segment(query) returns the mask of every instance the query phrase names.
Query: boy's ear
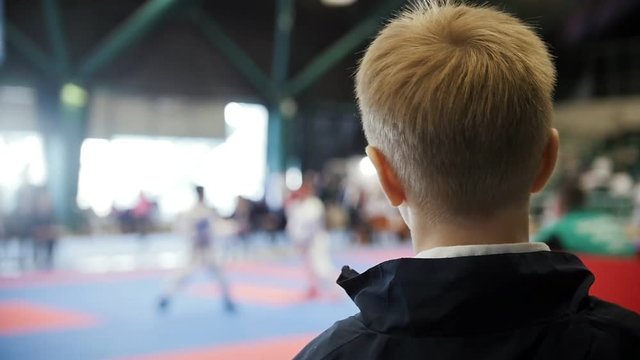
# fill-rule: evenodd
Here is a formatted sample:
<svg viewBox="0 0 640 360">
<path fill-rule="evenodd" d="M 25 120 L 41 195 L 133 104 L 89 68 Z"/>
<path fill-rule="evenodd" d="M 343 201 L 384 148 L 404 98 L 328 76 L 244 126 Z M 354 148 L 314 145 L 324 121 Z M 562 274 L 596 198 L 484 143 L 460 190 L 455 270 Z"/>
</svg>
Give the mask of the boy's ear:
<svg viewBox="0 0 640 360">
<path fill-rule="evenodd" d="M 553 172 L 558 157 L 559 143 L 559 136 L 558 131 L 553 127 L 550 131 L 549 137 L 542 156 L 541 166 L 536 178 L 531 189 L 531 193 L 535 193 L 541 191 L 547 183 Z"/>
<path fill-rule="evenodd" d="M 397 207 L 401 205 L 406 199 L 405 191 L 396 173 L 383 153 L 376 147 L 369 145 L 366 149 L 366 153 L 372 162 L 377 172 L 378 178 L 383 190 L 392 206 Z"/>
</svg>

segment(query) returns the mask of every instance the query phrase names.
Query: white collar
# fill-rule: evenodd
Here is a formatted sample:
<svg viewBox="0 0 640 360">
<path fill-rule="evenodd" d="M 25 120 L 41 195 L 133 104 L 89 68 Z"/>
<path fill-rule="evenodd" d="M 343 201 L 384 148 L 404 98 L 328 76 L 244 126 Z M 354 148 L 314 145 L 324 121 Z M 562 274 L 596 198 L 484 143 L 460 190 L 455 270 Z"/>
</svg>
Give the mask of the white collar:
<svg viewBox="0 0 640 360">
<path fill-rule="evenodd" d="M 550 251 L 549 247 L 543 243 L 512 243 L 508 244 L 498 244 L 476 245 L 467 245 L 449 246 L 437 247 L 422 251 L 415 255 L 416 258 L 447 258 L 467 256 L 474 256 L 499 254 L 518 253 L 542 251 Z"/>
</svg>

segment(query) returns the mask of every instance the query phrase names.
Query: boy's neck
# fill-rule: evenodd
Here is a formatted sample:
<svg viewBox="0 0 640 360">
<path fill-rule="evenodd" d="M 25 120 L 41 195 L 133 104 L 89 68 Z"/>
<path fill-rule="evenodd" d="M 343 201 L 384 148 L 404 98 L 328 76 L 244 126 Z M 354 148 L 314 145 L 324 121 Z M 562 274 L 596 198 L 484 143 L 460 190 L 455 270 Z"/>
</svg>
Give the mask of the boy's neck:
<svg viewBox="0 0 640 360">
<path fill-rule="evenodd" d="M 496 214 L 490 217 L 479 220 L 465 220 L 450 222 L 431 223 L 427 221 L 413 221 L 412 228 L 412 240 L 415 253 L 437 247 L 463 245 L 485 245 L 494 244 L 525 243 L 529 241 L 529 214 L 528 204 L 519 208 L 513 208 Z"/>
</svg>

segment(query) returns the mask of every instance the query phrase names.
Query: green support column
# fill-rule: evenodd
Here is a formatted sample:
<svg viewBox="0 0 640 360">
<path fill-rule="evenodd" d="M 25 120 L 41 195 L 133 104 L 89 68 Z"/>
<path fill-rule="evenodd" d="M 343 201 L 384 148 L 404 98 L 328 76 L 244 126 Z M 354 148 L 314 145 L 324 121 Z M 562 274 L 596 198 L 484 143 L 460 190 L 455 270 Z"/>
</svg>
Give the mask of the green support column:
<svg viewBox="0 0 640 360">
<path fill-rule="evenodd" d="M 294 20 L 294 0 L 277 0 L 276 5 L 276 16 L 275 27 L 273 60 L 272 65 L 272 78 L 275 89 L 275 101 L 272 102 L 269 108 L 270 113 L 268 131 L 268 164 L 269 172 L 274 173 L 282 172 L 285 170 L 287 155 L 287 147 L 286 128 L 292 119 L 292 114 L 286 110 L 286 104 L 292 101 L 286 97 L 284 90 L 288 74 L 290 50 L 291 36 Z"/>
<path fill-rule="evenodd" d="M 74 84 L 65 84 L 64 86 L 48 85 L 41 88 L 38 93 L 39 119 L 42 134 L 44 139 L 48 179 L 48 187 L 53 198 L 57 218 L 62 224 L 71 229 L 76 229 L 80 223 L 76 200 L 77 196 L 81 146 L 85 137 L 87 109 L 87 94 L 85 90 Z"/>
<path fill-rule="evenodd" d="M 44 145 L 44 150 L 47 175 L 47 185 L 52 197 L 55 210 L 58 220 L 63 220 L 64 216 L 64 176 L 65 172 L 62 168 L 64 161 L 62 160 L 64 143 L 62 137 L 62 132 L 59 128 L 60 117 L 59 86 L 54 84 L 41 84 L 37 89 L 37 98 L 38 122 Z"/>
<path fill-rule="evenodd" d="M 284 171 L 283 150 L 283 143 L 284 139 L 283 134 L 283 124 L 282 115 L 277 105 L 269 108 L 268 130 L 267 149 L 267 161 L 269 173 L 276 173 Z"/>
<path fill-rule="evenodd" d="M 68 172 L 66 176 L 65 189 L 65 216 L 66 222 L 72 229 L 77 229 L 80 224 L 80 219 L 77 206 L 78 182 L 79 178 L 81 147 L 86 135 L 86 128 L 88 112 L 88 95 L 86 90 L 74 84 L 67 84 L 62 87 L 60 94 L 62 128 L 64 131 L 63 137 L 65 144 L 64 152 L 66 168 Z"/>
</svg>

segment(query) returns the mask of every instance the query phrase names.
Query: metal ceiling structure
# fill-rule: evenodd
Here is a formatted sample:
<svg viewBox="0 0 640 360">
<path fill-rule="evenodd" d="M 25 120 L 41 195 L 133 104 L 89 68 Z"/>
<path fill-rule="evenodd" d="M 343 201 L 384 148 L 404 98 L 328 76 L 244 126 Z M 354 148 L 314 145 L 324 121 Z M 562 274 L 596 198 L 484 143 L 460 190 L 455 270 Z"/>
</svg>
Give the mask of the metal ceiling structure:
<svg viewBox="0 0 640 360">
<path fill-rule="evenodd" d="M 346 8 L 328 8 L 318 0 L 258 0 L 246 1 L 164 0 L 6 0 L 5 23 L 8 56 L 0 71 L 0 84 L 29 84 L 37 89 L 42 128 L 47 148 L 48 160 L 52 187 L 60 203 L 75 204 L 80 146 L 85 136 L 88 100 L 71 104 L 59 95 L 66 90 L 78 93 L 85 100 L 97 86 L 113 86 L 148 93 L 169 93 L 234 100 L 245 99 L 266 104 L 270 109 L 268 162 L 271 172 L 282 171 L 287 163 L 287 132 L 299 106 L 319 99 L 353 104 L 351 79 L 358 57 L 367 42 L 393 13 L 406 4 L 406 0 L 360 0 Z M 575 66 L 574 58 L 565 54 L 581 56 L 589 43 L 620 37 L 615 27 L 625 18 L 629 24 L 640 6 L 636 0 L 516 0 L 491 3 L 537 25 L 558 58 L 561 86 L 573 87 L 573 80 L 582 76 L 584 69 Z M 623 36 L 640 34 L 637 26 L 619 31 Z M 62 211 L 68 219 L 73 209 L 68 205 Z"/>
</svg>

